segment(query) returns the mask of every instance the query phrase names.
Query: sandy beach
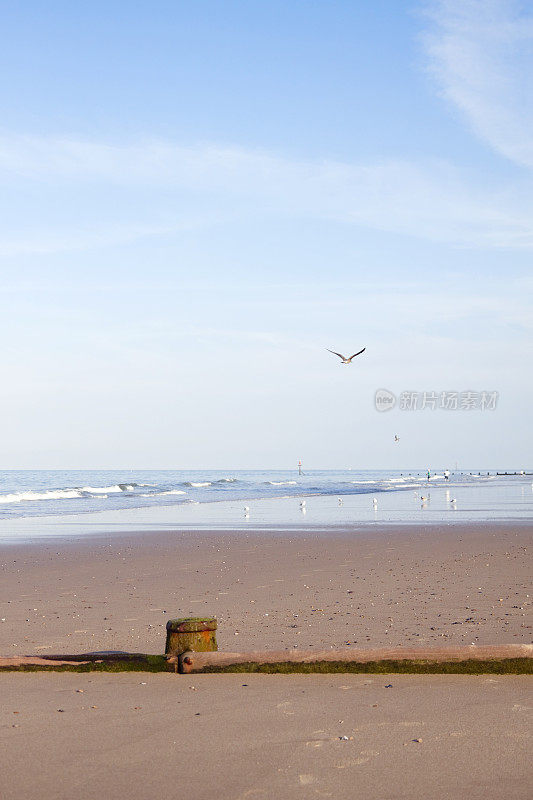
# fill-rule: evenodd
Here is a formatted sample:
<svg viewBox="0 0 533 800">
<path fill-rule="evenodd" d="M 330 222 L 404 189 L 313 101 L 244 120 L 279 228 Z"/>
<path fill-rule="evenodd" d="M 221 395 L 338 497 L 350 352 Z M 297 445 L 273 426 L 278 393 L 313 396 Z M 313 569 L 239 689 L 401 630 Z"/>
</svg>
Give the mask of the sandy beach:
<svg viewBox="0 0 533 800">
<path fill-rule="evenodd" d="M 355 796 L 370 798 L 475 797 L 529 797 L 532 775 L 526 755 L 532 682 L 529 676 L 289 676 L 224 676 L 21 674 L 0 674 L 3 701 L 0 734 L 8 768 L 1 771 L 2 797 L 15 799 L 42 796 L 91 798 L 125 792 L 136 799 L 179 790 L 195 798 Z M 403 646 L 532 643 L 529 587 L 531 526 L 515 523 L 490 525 L 352 527 L 302 531 L 175 531 L 43 541 L 3 547 L 0 652 L 5 655 L 68 653 L 112 649 L 158 653 L 164 650 L 166 619 L 177 616 L 214 614 L 219 620 L 218 643 L 221 650 Z"/>
<path fill-rule="evenodd" d="M 211 614 L 219 620 L 218 643 L 221 650 L 234 650 L 361 646 L 437 645 L 531 643 L 533 630 L 530 611 L 531 525 L 498 525 L 331 528 L 325 531 L 179 531 L 48 541 L 2 548 L 2 608 L 0 628 L 0 654 L 80 652 L 111 649 L 163 653 L 167 618 Z"/>
<path fill-rule="evenodd" d="M 531 680 L 529 676 L 470 676 L 274 675 L 202 675 L 190 676 L 127 674 L 118 675 L 34 674 L 1 674 L 2 698 L 0 725 L 2 760 L 0 791 L 3 800 L 36 800 L 42 798 L 95 800 L 117 796 L 143 800 L 159 797 L 231 800 L 289 798 L 366 798 L 370 800 L 435 800 L 505 798 L 525 800 L 531 796 Z"/>
<path fill-rule="evenodd" d="M 531 3 L 417 0 L 413 3 L 241 1 L 53 3 L 4 3 L 0 135 L 0 332 L 0 800 L 533 800 L 533 562 L 532 289 L 533 230 L 531 49 L 533 34 Z"/>
</svg>

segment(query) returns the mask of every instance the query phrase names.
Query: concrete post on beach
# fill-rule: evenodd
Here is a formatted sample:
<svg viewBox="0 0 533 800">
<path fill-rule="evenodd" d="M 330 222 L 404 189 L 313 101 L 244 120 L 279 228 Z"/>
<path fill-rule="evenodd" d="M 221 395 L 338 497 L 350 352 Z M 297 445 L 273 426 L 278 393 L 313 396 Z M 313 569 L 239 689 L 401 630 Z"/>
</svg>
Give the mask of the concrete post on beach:
<svg viewBox="0 0 533 800">
<path fill-rule="evenodd" d="M 216 638 L 217 622 L 216 618 L 210 617 L 203 618 L 197 617 L 195 618 L 188 618 L 172 619 L 168 621 L 166 626 L 167 634 L 165 652 L 167 656 L 178 656 L 186 652 L 209 652 L 218 650 Z"/>
</svg>

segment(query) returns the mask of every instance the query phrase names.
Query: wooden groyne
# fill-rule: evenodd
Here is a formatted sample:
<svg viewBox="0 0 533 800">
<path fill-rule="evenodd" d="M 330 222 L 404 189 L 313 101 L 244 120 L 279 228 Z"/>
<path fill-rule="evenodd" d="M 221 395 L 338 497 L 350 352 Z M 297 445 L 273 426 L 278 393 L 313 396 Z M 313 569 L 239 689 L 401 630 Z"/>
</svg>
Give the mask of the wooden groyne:
<svg viewBox="0 0 533 800">
<path fill-rule="evenodd" d="M 167 620 L 167 637 L 164 655 L 110 651 L 103 651 L 69 655 L 37 655 L 0 657 L 0 670 L 33 671 L 37 670 L 90 671 L 116 672 L 121 671 L 172 672 L 184 674 L 207 672 L 330 672 L 497 673 L 533 673 L 533 644 L 478 645 L 419 648 L 407 647 L 385 648 L 347 648 L 340 650 L 299 650 L 232 652 L 219 652 L 216 639 L 217 621 L 215 617 L 197 617 Z"/>
<path fill-rule="evenodd" d="M 334 673 L 448 673 L 533 674 L 533 644 L 509 644 L 490 646 L 469 646 L 430 648 L 383 648 L 328 650 L 301 650 L 231 652 L 215 651 L 172 653 L 164 655 L 120 652 L 108 652 L 62 655 L 0 657 L 0 670 L 37 671 L 70 671 L 83 672 L 94 671 L 117 672 L 130 671 L 153 672 L 173 672 L 182 674 L 224 672 L 299 673 L 327 672 Z"/>
<path fill-rule="evenodd" d="M 328 650 L 253 651 L 240 653 L 216 652 L 188 652 L 178 656 L 179 672 L 184 673 L 235 671 L 262 672 L 384 672 L 388 669 L 392 672 L 477 672 L 492 671 L 491 666 L 497 664 L 502 671 L 513 662 L 523 671 L 533 671 L 533 645 L 510 644 L 493 646 L 468 646 L 433 648 L 383 648 Z"/>
</svg>

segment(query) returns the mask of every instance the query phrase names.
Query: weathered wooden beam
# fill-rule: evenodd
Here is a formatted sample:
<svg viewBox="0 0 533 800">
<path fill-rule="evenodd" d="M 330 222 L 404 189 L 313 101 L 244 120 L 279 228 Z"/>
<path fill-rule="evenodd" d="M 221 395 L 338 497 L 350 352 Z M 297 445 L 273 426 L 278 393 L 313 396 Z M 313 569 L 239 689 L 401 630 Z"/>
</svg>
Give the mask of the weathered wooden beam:
<svg viewBox="0 0 533 800">
<path fill-rule="evenodd" d="M 42 670 L 107 671 L 112 672 L 133 670 L 150 672 L 179 671 L 183 673 L 229 671 L 262 672 L 434 672 L 533 673 L 533 644 L 511 644 L 510 645 L 425 648 L 384 648 L 329 650 L 250 651 L 241 653 L 207 652 L 188 652 L 178 655 L 170 654 L 163 656 L 139 653 L 115 652 L 102 652 L 67 655 L 20 656 L 0 657 L 0 670 Z"/>
<path fill-rule="evenodd" d="M 253 672 L 253 665 L 303 665 L 335 663 L 344 664 L 366 664 L 388 662 L 410 662 L 417 663 L 424 662 L 432 664 L 477 661 L 499 661 L 513 659 L 533 659 L 533 645 L 525 644 L 511 644 L 491 646 L 468 646 L 429 648 L 353 648 L 341 650 L 315 650 L 253 651 L 240 653 L 232 652 L 187 652 L 179 655 L 179 671 L 184 674 L 195 672 L 223 670 L 248 664 Z"/>
<path fill-rule="evenodd" d="M 171 671 L 172 667 L 164 656 L 139 653 L 133 653 L 109 651 L 77 654 L 13 656 L 0 657 L 0 670 L 51 670 L 55 669 L 77 671 L 107 671 L 112 672 L 133 670 L 154 672 Z"/>
<path fill-rule="evenodd" d="M 26 666 L 39 666 L 46 667 L 72 665 L 73 663 L 82 664 L 90 663 L 85 660 L 76 660 L 74 663 L 73 659 L 66 656 L 64 661 L 61 657 L 48 658 L 37 656 L 24 656 L 4 657 L 0 656 L 0 668 L 16 668 Z"/>
</svg>

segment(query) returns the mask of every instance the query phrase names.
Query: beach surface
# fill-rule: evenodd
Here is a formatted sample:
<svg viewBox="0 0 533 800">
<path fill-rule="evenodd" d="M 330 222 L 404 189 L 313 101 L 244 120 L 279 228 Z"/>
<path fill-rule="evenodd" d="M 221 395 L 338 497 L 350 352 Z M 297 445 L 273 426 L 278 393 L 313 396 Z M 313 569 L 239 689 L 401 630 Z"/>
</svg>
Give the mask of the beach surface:
<svg viewBox="0 0 533 800">
<path fill-rule="evenodd" d="M 41 541 L 2 548 L 0 654 L 7 655 L 87 652 L 95 650 L 119 650 L 164 653 L 166 620 L 173 617 L 214 615 L 219 621 L 218 642 L 221 650 L 361 647 L 531 643 L 533 636 L 531 613 L 531 543 L 533 526 L 514 523 L 493 525 L 405 526 L 365 526 L 302 531 L 174 531 Z"/>
<path fill-rule="evenodd" d="M 138 800 L 160 797 L 228 800 L 331 797 L 349 800 L 423 800 L 508 798 L 524 800 L 531 797 L 531 683 L 530 676 L 304 675 L 214 675 L 178 676 L 171 674 L 9 674 L 0 675 L 3 702 L 0 717 L 1 764 L 0 791 L 3 800 L 36 800 L 45 796 L 60 800 L 126 797 Z"/>
<path fill-rule="evenodd" d="M 0 779 L 0 794 L 7 800 L 42 796 L 90 798 L 123 794 L 136 799 L 165 794 L 198 798 L 343 797 L 387 798 L 530 797 L 533 776 L 528 756 L 533 681 L 530 676 L 230 675 L 2 673 L 0 735 L 4 763 Z M 171 531 L 42 540 L 2 547 L 0 655 L 75 653 L 99 650 L 164 653 L 166 619 L 183 616 L 217 616 L 219 650 L 292 649 L 531 643 L 531 524 L 496 524 L 332 527 L 326 530 Z"/>
</svg>

